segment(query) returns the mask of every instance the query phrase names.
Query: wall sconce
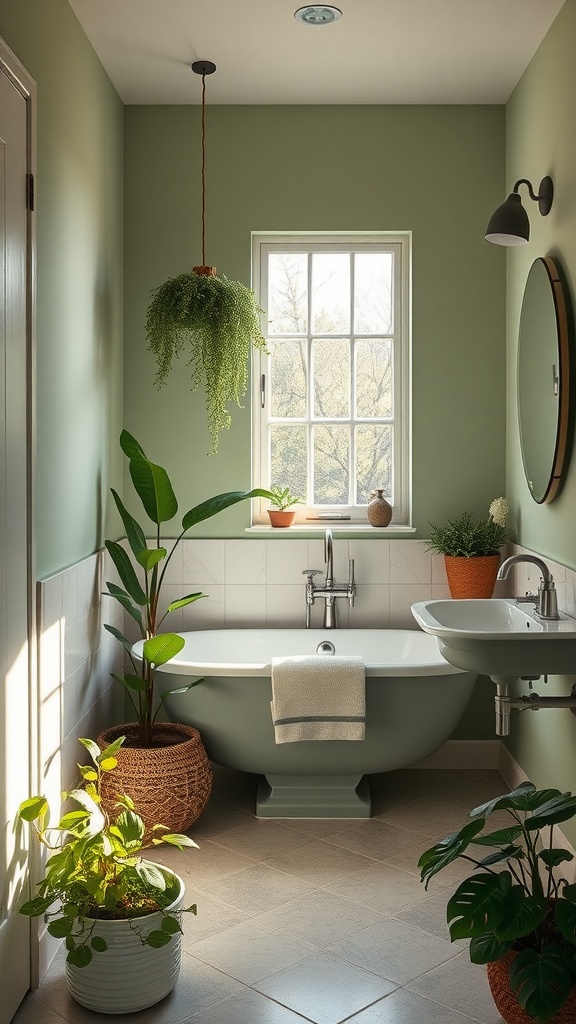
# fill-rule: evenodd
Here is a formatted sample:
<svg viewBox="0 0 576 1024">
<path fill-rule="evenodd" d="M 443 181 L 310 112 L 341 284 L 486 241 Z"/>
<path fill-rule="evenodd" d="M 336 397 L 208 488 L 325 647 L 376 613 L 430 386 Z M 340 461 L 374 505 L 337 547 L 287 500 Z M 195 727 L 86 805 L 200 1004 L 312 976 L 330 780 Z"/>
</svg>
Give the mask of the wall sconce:
<svg viewBox="0 0 576 1024">
<path fill-rule="evenodd" d="M 540 182 L 538 194 L 535 194 L 531 182 L 526 179 L 519 179 L 514 186 L 513 191 L 504 203 L 498 207 L 491 217 L 487 227 L 485 236 L 486 240 L 494 244 L 504 246 L 514 246 L 524 244 L 529 240 L 530 232 L 530 227 L 528 215 L 523 206 L 518 192 L 519 186 L 523 184 L 527 185 L 529 193 L 531 199 L 538 202 L 539 211 L 542 216 L 546 216 L 551 210 L 553 199 L 553 183 L 550 176 L 545 176 Z"/>
</svg>

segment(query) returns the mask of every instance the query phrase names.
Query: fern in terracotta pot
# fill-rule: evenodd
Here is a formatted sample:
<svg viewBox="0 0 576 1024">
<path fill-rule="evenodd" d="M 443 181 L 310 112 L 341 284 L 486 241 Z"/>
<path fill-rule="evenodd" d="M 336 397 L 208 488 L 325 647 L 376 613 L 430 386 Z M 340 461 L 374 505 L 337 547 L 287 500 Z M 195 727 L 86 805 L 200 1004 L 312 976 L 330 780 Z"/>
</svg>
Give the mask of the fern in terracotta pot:
<svg viewBox="0 0 576 1024">
<path fill-rule="evenodd" d="M 453 598 L 491 598 L 500 562 L 500 548 L 508 541 L 509 533 L 506 527 L 509 506 L 503 496 L 492 500 L 487 519 L 476 520 L 470 512 L 464 510 L 458 518 L 441 525 L 430 524 L 431 530 L 427 548 L 443 554 L 449 587 Z"/>
</svg>

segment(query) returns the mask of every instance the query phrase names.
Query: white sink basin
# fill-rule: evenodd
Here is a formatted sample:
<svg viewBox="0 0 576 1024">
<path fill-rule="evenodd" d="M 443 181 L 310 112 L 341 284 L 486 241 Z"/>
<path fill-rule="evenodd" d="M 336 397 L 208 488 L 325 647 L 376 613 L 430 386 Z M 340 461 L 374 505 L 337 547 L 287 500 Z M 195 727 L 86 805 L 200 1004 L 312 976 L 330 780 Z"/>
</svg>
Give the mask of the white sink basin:
<svg viewBox="0 0 576 1024">
<path fill-rule="evenodd" d="M 485 675 L 514 677 L 547 674 L 576 674 L 576 620 L 564 614 L 557 620 L 540 620 L 531 605 L 520 604 L 513 599 L 487 599 L 483 600 L 431 600 L 412 604 L 412 613 L 423 630 L 437 637 L 441 652 L 448 662 L 458 667 Z"/>
</svg>

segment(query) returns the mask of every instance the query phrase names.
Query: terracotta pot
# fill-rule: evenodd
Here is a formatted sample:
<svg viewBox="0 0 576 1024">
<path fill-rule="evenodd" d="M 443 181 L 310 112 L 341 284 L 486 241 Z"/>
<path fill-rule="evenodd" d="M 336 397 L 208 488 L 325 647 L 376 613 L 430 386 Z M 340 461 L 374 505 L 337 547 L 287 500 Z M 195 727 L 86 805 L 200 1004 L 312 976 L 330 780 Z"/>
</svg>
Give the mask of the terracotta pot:
<svg viewBox="0 0 576 1024">
<path fill-rule="evenodd" d="M 509 980 L 510 965 L 517 954 L 513 951 L 509 951 L 502 959 L 486 965 L 487 976 L 493 999 L 500 1015 L 509 1024 L 534 1024 L 534 1019 L 530 1017 L 520 1005 L 510 987 Z M 576 1020 L 576 988 L 573 988 L 567 1001 L 557 1014 L 550 1018 L 547 1024 L 573 1024 Z"/>
<path fill-rule="evenodd" d="M 268 513 L 270 521 L 272 527 L 285 528 L 292 525 L 296 516 L 296 511 L 288 510 L 279 510 L 269 509 Z"/>
<path fill-rule="evenodd" d="M 166 825 L 170 832 L 184 832 L 195 822 L 202 812 L 210 795 L 212 780 L 212 769 L 198 730 L 190 726 L 176 723 L 159 723 L 153 727 L 154 747 L 143 748 L 136 745 L 138 730 L 136 722 L 112 727 L 102 732 L 96 740 L 102 750 L 120 736 L 126 735 L 126 742 L 116 755 L 118 763 L 113 772 L 103 776 L 101 794 L 105 811 L 114 813 L 115 793 L 126 793 L 134 802 L 137 813 L 142 817 L 147 829 L 146 839 L 151 838 L 147 831 L 155 824 Z"/>
<path fill-rule="evenodd" d="M 105 1014 L 122 1014 L 136 1012 L 158 1003 L 174 988 L 179 974 L 181 959 L 181 933 L 176 933 L 166 945 L 156 948 L 143 944 L 140 938 L 161 927 L 165 912 L 159 911 L 129 920 L 105 920 L 85 918 L 85 927 L 92 930 L 91 935 L 103 938 L 109 948 L 103 952 L 95 952 L 89 965 L 81 968 L 66 963 L 66 979 L 69 992 L 76 1001 L 91 1010 Z M 183 881 L 168 868 L 158 865 L 166 875 L 173 878 L 177 887 L 175 899 L 165 911 L 175 911 L 183 907 L 185 890 Z"/>
<path fill-rule="evenodd" d="M 458 599 L 491 598 L 493 593 L 500 561 L 500 554 L 468 558 L 444 555 L 448 583 L 452 597 Z"/>
</svg>

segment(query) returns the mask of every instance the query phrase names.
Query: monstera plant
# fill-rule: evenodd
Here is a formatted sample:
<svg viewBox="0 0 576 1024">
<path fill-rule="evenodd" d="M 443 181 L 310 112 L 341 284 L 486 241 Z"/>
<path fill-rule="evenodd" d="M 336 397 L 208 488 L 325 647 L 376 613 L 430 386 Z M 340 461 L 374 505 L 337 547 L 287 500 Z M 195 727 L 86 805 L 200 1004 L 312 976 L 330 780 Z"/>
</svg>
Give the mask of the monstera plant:
<svg viewBox="0 0 576 1024">
<path fill-rule="evenodd" d="M 554 842 L 554 827 L 576 816 L 576 795 L 554 789 L 538 790 L 528 781 L 512 791 L 471 810 L 467 824 L 426 851 L 420 858 L 421 879 L 428 885 L 432 877 L 459 857 L 471 865 L 474 873 L 462 881 L 446 905 L 451 940 L 470 938 L 470 960 L 487 966 L 488 978 L 497 1007 L 504 1020 L 519 1024 L 530 1021 L 570 1024 L 576 1020 L 576 887 L 563 875 L 574 854 Z M 499 811 L 509 822 L 490 829 L 488 819 Z"/>
</svg>

